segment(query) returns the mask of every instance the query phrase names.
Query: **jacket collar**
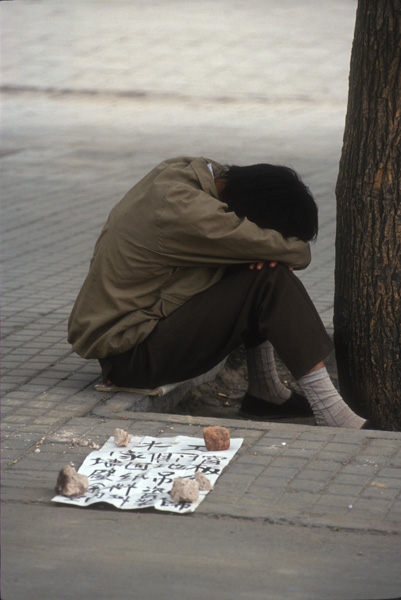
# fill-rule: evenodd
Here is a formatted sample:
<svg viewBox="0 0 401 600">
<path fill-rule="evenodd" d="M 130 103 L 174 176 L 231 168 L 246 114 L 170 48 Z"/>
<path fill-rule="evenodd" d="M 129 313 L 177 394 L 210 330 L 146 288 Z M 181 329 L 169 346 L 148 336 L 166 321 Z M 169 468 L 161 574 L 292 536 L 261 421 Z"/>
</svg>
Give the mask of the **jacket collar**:
<svg viewBox="0 0 401 600">
<path fill-rule="evenodd" d="M 220 176 L 224 168 L 218 163 L 212 160 L 207 159 L 203 158 L 195 158 L 190 164 L 195 173 L 198 178 L 202 188 L 206 193 L 218 199 L 218 195 L 215 183 L 214 178 Z M 212 165 L 214 173 L 214 177 L 211 173 L 208 167 L 208 162 Z"/>
</svg>

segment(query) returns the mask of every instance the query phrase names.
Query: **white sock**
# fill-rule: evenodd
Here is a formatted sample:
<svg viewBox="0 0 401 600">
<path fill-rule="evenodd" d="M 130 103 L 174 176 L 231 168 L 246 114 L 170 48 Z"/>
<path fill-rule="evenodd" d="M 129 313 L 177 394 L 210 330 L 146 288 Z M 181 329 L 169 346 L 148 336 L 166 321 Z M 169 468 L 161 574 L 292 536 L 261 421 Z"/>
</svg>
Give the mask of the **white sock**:
<svg viewBox="0 0 401 600">
<path fill-rule="evenodd" d="M 365 422 L 365 420 L 355 414 L 343 400 L 334 386 L 325 367 L 323 367 L 300 378 L 298 381 L 309 402 L 315 417 L 317 425 L 358 429 L 362 427 Z"/>
<path fill-rule="evenodd" d="M 273 345 L 268 340 L 255 348 L 246 348 L 246 356 L 248 372 L 248 393 L 253 396 L 277 404 L 281 404 L 288 400 L 291 395 L 291 391 L 283 385 L 278 375 L 275 362 Z"/>
</svg>

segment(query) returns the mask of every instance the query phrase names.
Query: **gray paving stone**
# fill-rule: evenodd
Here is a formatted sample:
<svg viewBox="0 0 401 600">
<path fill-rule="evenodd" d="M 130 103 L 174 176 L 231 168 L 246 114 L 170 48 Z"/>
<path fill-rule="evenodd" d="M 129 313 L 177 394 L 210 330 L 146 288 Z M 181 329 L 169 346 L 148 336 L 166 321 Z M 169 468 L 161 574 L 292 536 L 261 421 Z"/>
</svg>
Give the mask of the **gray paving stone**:
<svg viewBox="0 0 401 600">
<path fill-rule="evenodd" d="M 245 466 L 249 464 L 254 465 L 260 465 L 264 467 L 270 463 L 269 459 L 265 456 L 261 455 L 257 455 L 257 454 L 252 452 L 251 454 L 247 455 L 242 455 L 235 461 Z"/>
<path fill-rule="evenodd" d="M 230 466 L 230 472 L 234 474 L 247 474 L 255 477 L 261 474 L 264 469 L 263 465 L 246 464 L 246 465 L 242 464 L 236 461 Z"/>
<path fill-rule="evenodd" d="M 271 503 L 275 501 L 281 497 L 282 491 L 278 488 L 268 488 L 262 485 L 253 485 L 251 491 L 244 490 L 243 501 L 247 502 L 248 498 L 255 499 L 257 504 Z"/>
<path fill-rule="evenodd" d="M 345 507 L 345 505 L 338 506 L 330 505 L 319 504 L 315 504 L 311 512 L 313 515 L 338 516 L 346 514 L 349 512 L 349 509 Z"/>
<path fill-rule="evenodd" d="M 346 464 L 342 466 L 341 471 L 343 474 L 358 475 L 366 476 L 368 478 L 373 476 L 380 470 L 380 466 L 369 464 L 354 464 Z"/>
<path fill-rule="evenodd" d="M 281 455 L 283 448 L 280 446 L 275 445 L 269 446 L 268 446 L 264 444 L 255 444 L 252 449 L 257 455 L 270 456 L 274 456 Z"/>
<path fill-rule="evenodd" d="M 378 487 L 385 486 L 389 488 L 395 488 L 401 491 L 401 487 L 400 483 L 399 478 L 387 477 L 381 475 L 380 471 L 372 480 L 370 483 L 373 487 L 375 485 Z"/>
<path fill-rule="evenodd" d="M 369 476 L 367 477 L 363 475 L 347 474 L 340 472 L 334 476 L 333 480 L 332 480 L 334 484 L 347 485 L 358 485 L 362 488 L 372 478 Z"/>
<path fill-rule="evenodd" d="M 391 522 L 394 529 L 396 529 L 397 525 L 397 523 L 399 523 L 401 516 L 401 506 L 394 507 L 394 505 L 383 518 L 385 522 Z"/>
<path fill-rule="evenodd" d="M 23 406 L 23 407 L 15 409 L 13 413 L 14 416 L 22 416 L 26 418 L 27 419 L 35 418 L 42 411 L 38 411 L 37 407 L 32 407 L 32 408 L 26 405 Z M 43 410 L 42 413 L 44 412 Z"/>
<path fill-rule="evenodd" d="M 30 409 L 35 410 L 39 410 L 37 411 L 50 409 L 55 406 L 55 401 L 50 400 L 46 400 L 34 399 L 36 400 L 31 400 L 29 401 L 29 405 Z"/>
<path fill-rule="evenodd" d="M 295 457 L 289 457 L 282 456 L 272 459 L 271 465 L 275 467 L 292 468 L 296 468 L 299 470 L 306 466 L 307 462 L 306 460 L 301 458 Z"/>
<path fill-rule="evenodd" d="M 264 477 L 269 478 L 278 478 L 276 477 L 282 478 L 291 479 L 300 473 L 299 468 L 288 463 L 287 467 L 275 466 L 274 464 L 270 464 L 265 468 L 264 473 Z"/>
<path fill-rule="evenodd" d="M 296 478 L 290 482 L 287 486 L 287 490 L 292 491 L 304 491 L 313 493 L 317 493 L 322 492 L 325 486 L 323 482 L 317 481 L 312 479 L 300 478 Z"/>
<path fill-rule="evenodd" d="M 312 481 L 319 482 L 329 481 L 333 479 L 333 475 L 330 471 L 324 470 L 314 470 L 310 464 L 296 474 L 296 479 L 306 479 Z"/>
<path fill-rule="evenodd" d="M 394 479 L 399 481 L 401 478 L 401 470 L 397 468 L 385 467 L 381 469 L 380 468 L 379 474 L 380 472 L 380 476 L 388 478 L 394 478 Z"/>
<path fill-rule="evenodd" d="M 6 415 L 3 420 L 3 423 L 7 425 L 7 424 L 11 423 L 20 424 L 24 424 L 27 420 L 26 416 L 20 415 L 16 415 L 10 414 L 12 415 Z"/>
<path fill-rule="evenodd" d="M 373 484 L 369 484 L 360 494 L 360 498 L 390 500 L 394 500 L 398 496 L 400 492 L 400 488 L 388 488 L 378 487 Z"/>
<path fill-rule="evenodd" d="M 298 514 L 302 513 L 310 507 L 316 499 L 315 494 L 310 492 L 304 491 L 294 491 L 286 491 L 280 496 L 278 501 L 279 505 L 284 508 L 282 511 L 284 515 L 287 507 L 292 507 L 298 511 Z"/>
<path fill-rule="evenodd" d="M 330 483 L 326 488 L 325 492 L 330 495 L 337 495 L 349 497 L 352 496 L 357 496 L 360 492 L 360 487 L 357 483 L 353 484 Z"/>
<path fill-rule="evenodd" d="M 29 383 L 24 384 L 24 389 L 25 391 L 30 393 L 32 397 L 47 391 L 51 389 L 51 386 L 50 386 L 46 384 L 37 384 L 29 382 Z"/>
<path fill-rule="evenodd" d="M 391 508 L 392 502 L 386 499 L 375 499 L 374 502 L 368 498 L 357 498 L 353 504 L 353 508 L 355 512 L 360 510 L 360 512 L 365 511 L 376 514 L 376 516 L 381 513 L 384 514 Z"/>
</svg>

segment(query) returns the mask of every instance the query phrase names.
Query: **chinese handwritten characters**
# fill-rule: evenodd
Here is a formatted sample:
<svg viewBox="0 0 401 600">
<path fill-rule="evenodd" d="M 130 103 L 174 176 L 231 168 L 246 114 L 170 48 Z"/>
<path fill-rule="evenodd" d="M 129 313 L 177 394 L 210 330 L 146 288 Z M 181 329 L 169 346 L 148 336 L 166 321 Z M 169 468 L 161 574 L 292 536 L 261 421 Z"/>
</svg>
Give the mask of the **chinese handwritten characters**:
<svg viewBox="0 0 401 600">
<path fill-rule="evenodd" d="M 89 480 L 89 489 L 83 496 L 69 498 L 59 495 L 53 498 L 53 501 L 83 506 L 101 502 L 109 503 L 118 508 L 127 509 L 153 508 L 181 513 L 194 511 L 208 492 L 201 490 L 198 501 L 192 503 L 186 502 L 174 503 L 169 494 L 175 478 L 180 477 L 194 478 L 197 472 L 204 473 L 213 484 L 241 446 L 243 439 L 232 439 L 229 450 L 215 452 L 207 451 L 203 439 L 184 436 L 179 436 L 172 438 L 133 437 L 126 448 L 117 447 L 112 436 L 101 449 L 88 455 L 78 472 L 87 476 Z"/>
</svg>

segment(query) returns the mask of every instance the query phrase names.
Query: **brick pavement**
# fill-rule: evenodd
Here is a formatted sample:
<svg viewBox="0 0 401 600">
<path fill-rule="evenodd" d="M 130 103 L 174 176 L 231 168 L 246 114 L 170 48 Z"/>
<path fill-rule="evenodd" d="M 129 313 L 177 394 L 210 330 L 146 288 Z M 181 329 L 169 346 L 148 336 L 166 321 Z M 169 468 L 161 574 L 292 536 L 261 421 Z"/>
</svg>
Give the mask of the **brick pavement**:
<svg viewBox="0 0 401 600">
<path fill-rule="evenodd" d="M 128 400 L 113 396 L 105 402 L 92 388 L 100 373 L 95 361 L 84 361 L 72 353 L 66 341 L 66 324 L 71 306 L 86 271 L 95 239 L 111 207 L 141 175 L 164 157 L 183 153 L 202 154 L 226 162 L 252 163 L 262 159 L 290 164 L 299 170 L 314 192 L 320 207 L 321 232 L 313 253 L 312 267 L 301 274 L 328 328 L 332 318 L 335 209 L 334 190 L 345 111 L 347 76 L 355 3 L 343 0 L 323 4 L 314 0 L 307 14 L 296 0 L 278 6 L 267 2 L 252 0 L 244 6 L 230 2 L 189 2 L 181 15 L 179 2 L 119 2 L 119 12 L 109 2 L 70 2 L 66 8 L 45 0 L 41 2 L 3 3 L 2 138 L 2 386 L 4 498 L 48 502 L 56 470 L 66 459 L 79 463 L 89 447 L 69 445 L 73 437 L 104 441 L 115 422 L 155 434 L 166 426 L 182 431 L 200 431 L 198 421 L 190 426 L 188 417 L 135 415 L 120 407 Z M 234 421 L 232 428 L 244 431 L 245 447 L 201 509 L 204 514 L 214 512 L 297 523 L 390 531 L 400 531 L 400 435 L 383 433 L 330 431 L 298 425 L 268 425 Z M 292 26 L 293 36 L 282 35 L 287 26 Z"/>
<path fill-rule="evenodd" d="M 266 424 L 239 420 L 223 420 L 230 429 L 232 437 L 244 437 L 244 444 L 233 461 L 219 479 L 218 484 L 197 510 L 195 514 L 211 516 L 215 515 L 263 520 L 269 522 L 376 533 L 401 533 L 401 437 L 398 433 L 333 430 L 302 425 L 271 423 Z M 72 404 L 65 408 L 68 417 L 52 426 L 46 423 L 41 428 L 36 421 L 11 428 L 6 425 L 3 432 L 3 463 L 8 465 L 3 474 L 2 501 L 48 503 L 54 495 L 54 487 L 58 471 L 71 461 L 77 468 L 95 445 L 102 445 L 113 433 L 116 426 L 137 435 L 164 436 L 187 435 L 202 437 L 202 428 L 211 424 L 222 424 L 222 420 L 202 417 L 186 417 L 178 415 L 136 413 L 126 409 L 126 402 L 117 396 L 113 400 L 100 404 L 86 416 L 75 416 Z"/>
<path fill-rule="evenodd" d="M 96 18 L 88 17 L 95 4 L 72 2 L 67 11 L 46 0 L 40 3 L 3 3 L 2 8 L 3 33 L 2 86 L 2 316 L 2 391 L 21 391 L 37 399 L 42 393 L 67 394 L 89 388 L 97 377 L 96 367 L 73 356 L 65 339 L 66 323 L 71 305 L 84 276 L 96 236 L 109 211 L 135 181 L 163 157 L 185 153 L 210 155 L 224 162 L 239 161 L 249 163 L 265 159 L 291 164 L 300 170 L 315 193 L 320 206 L 321 234 L 314 250 L 313 268 L 301 274 L 327 326 L 331 327 L 333 290 L 334 186 L 344 117 L 347 73 L 354 6 L 346 1 L 339 21 L 338 3 L 329 2 L 317 23 L 317 12 L 306 15 L 293 0 L 283 12 L 270 3 L 268 20 L 260 21 L 266 4 L 254 0 L 248 4 L 239 45 L 238 28 L 244 17 L 235 4 L 188 3 L 177 25 L 177 4 L 122 2 L 118 16 L 108 2 L 96 3 Z M 303 29 L 309 31 L 300 51 L 298 37 L 281 39 L 282 29 L 288 18 L 297 32 Z M 173 70 L 165 67 L 172 45 L 179 44 Z M 285 60 L 288 77 L 283 77 L 281 63 Z M 200 60 L 193 68 L 197 47 Z M 330 54 L 338 60 L 323 62 Z M 305 68 L 315 75 L 306 79 Z M 163 31 L 155 24 L 163 21 Z"/>
<path fill-rule="evenodd" d="M 132 566 L 121 563 L 120 530 L 145 523 L 131 515 L 126 525 L 121 512 L 91 511 L 79 522 L 79 511 L 51 504 L 58 470 L 71 461 L 78 467 L 95 444 L 101 445 L 118 426 L 138 435 L 200 435 L 203 426 L 222 422 L 211 418 L 131 411 L 132 397 L 126 394 L 102 395 L 92 389 L 100 374 L 96 361 L 84 361 L 72 353 L 66 341 L 66 324 L 73 301 L 85 275 L 95 240 L 109 210 L 137 179 L 164 157 L 182 154 L 205 155 L 224 162 L 254 163 L 261 160 L 289 164 L 299 171 L 314 193 L 320 208 L 320 236 L 313 248 L 312 265 L 301 275 L 328 329 L 332 323 L 335 214 L 334 192 L 344 122 L 348 66 L 356 2 L 352 0 L 301 3 L 295 0 L 279 4 L 270 0 L 229 1 L 133 0 L 73 0 L 65 5 L 46 0 L 2 3 L 2 147 L 0 153 L 2 212 L 2 501 L 12 522 L 6 523 L 3 580 L 16 599 L 29 597 L 54 598 L 54 581 L 69 581 L 60 598 L 69 598 L 76 574 L 87 599 L 115 593 L 114 569 L 118 570 L 131 599 Z M 357 589 L 387 590 L 387 598 L 401 585 L 395 539 L 401 532 L 401 433 L 322 429 L 303 423 L 264 423 L 223 419 L 235 437 L 244 437 L 243 447 L 193 516 L 179 524 L 187 539 L 213 521 L 217 533 L 226 518 L 247 524 L 234 543 L 245 546 L 253 564 L 241 563 L 254 576 L 245 598 L 266 598 L 260 573 L 268 572 L 269 592 L 275 583 L 293 591 L 270 598 L 335 598 L 326 581 L 339 582 L 336 566 L 353 577 L 342 582 L 350 597 L 360 597 Z M 112 553 L 112 572 L 99 593 L 93 586 L 110 557 L 101 562 L 101 551 L 92 566 L 81 559 L 81 529 L 100 544 L 106 534 L 105 553 Z M 252 524 L 276 524 L 282 532 L 275 539 L 284 562 L 276 570 L 270 546 L 274 528 L 263 529 L 263 567 L 259 567 L 253 544 L 258 540 Z M 200 568 L 211 575 L 209 547 Z M 315 565 L 322 565 L 320 554 L 325 553 L 324 580 L 320 579 Z M 137 543 L 134 534 L 126 545 L 132 557 Z M 165 558 L 157 563 L 162 574 L 171 566 Z M 241 590 L 247 586 L 246 573 L 239 570 Z M 385 581 L 375 580 L 371 572 L 386 573 Z M 157 589 L 140 597 L 163 597 Z M 146 562 L 152 563 L 154 547 L 149 546 Z M 223 569 L 219 583 L 227 572 L 236 583 L 232 570 Z M 303 543 L 291 548 L 299 533 Z M 348 553 L 349 531 L 355 534 Z M 177 568 L 179 581 L 188 576 Z M 174 518 L 163 516 L 164 527 Z M 18 524 L 26 523 L 21 537 Z M 151 574 L 157 587 L 157 571 Z M 293 565 L 287 559 L 297 554 Z"/>
</svg>

